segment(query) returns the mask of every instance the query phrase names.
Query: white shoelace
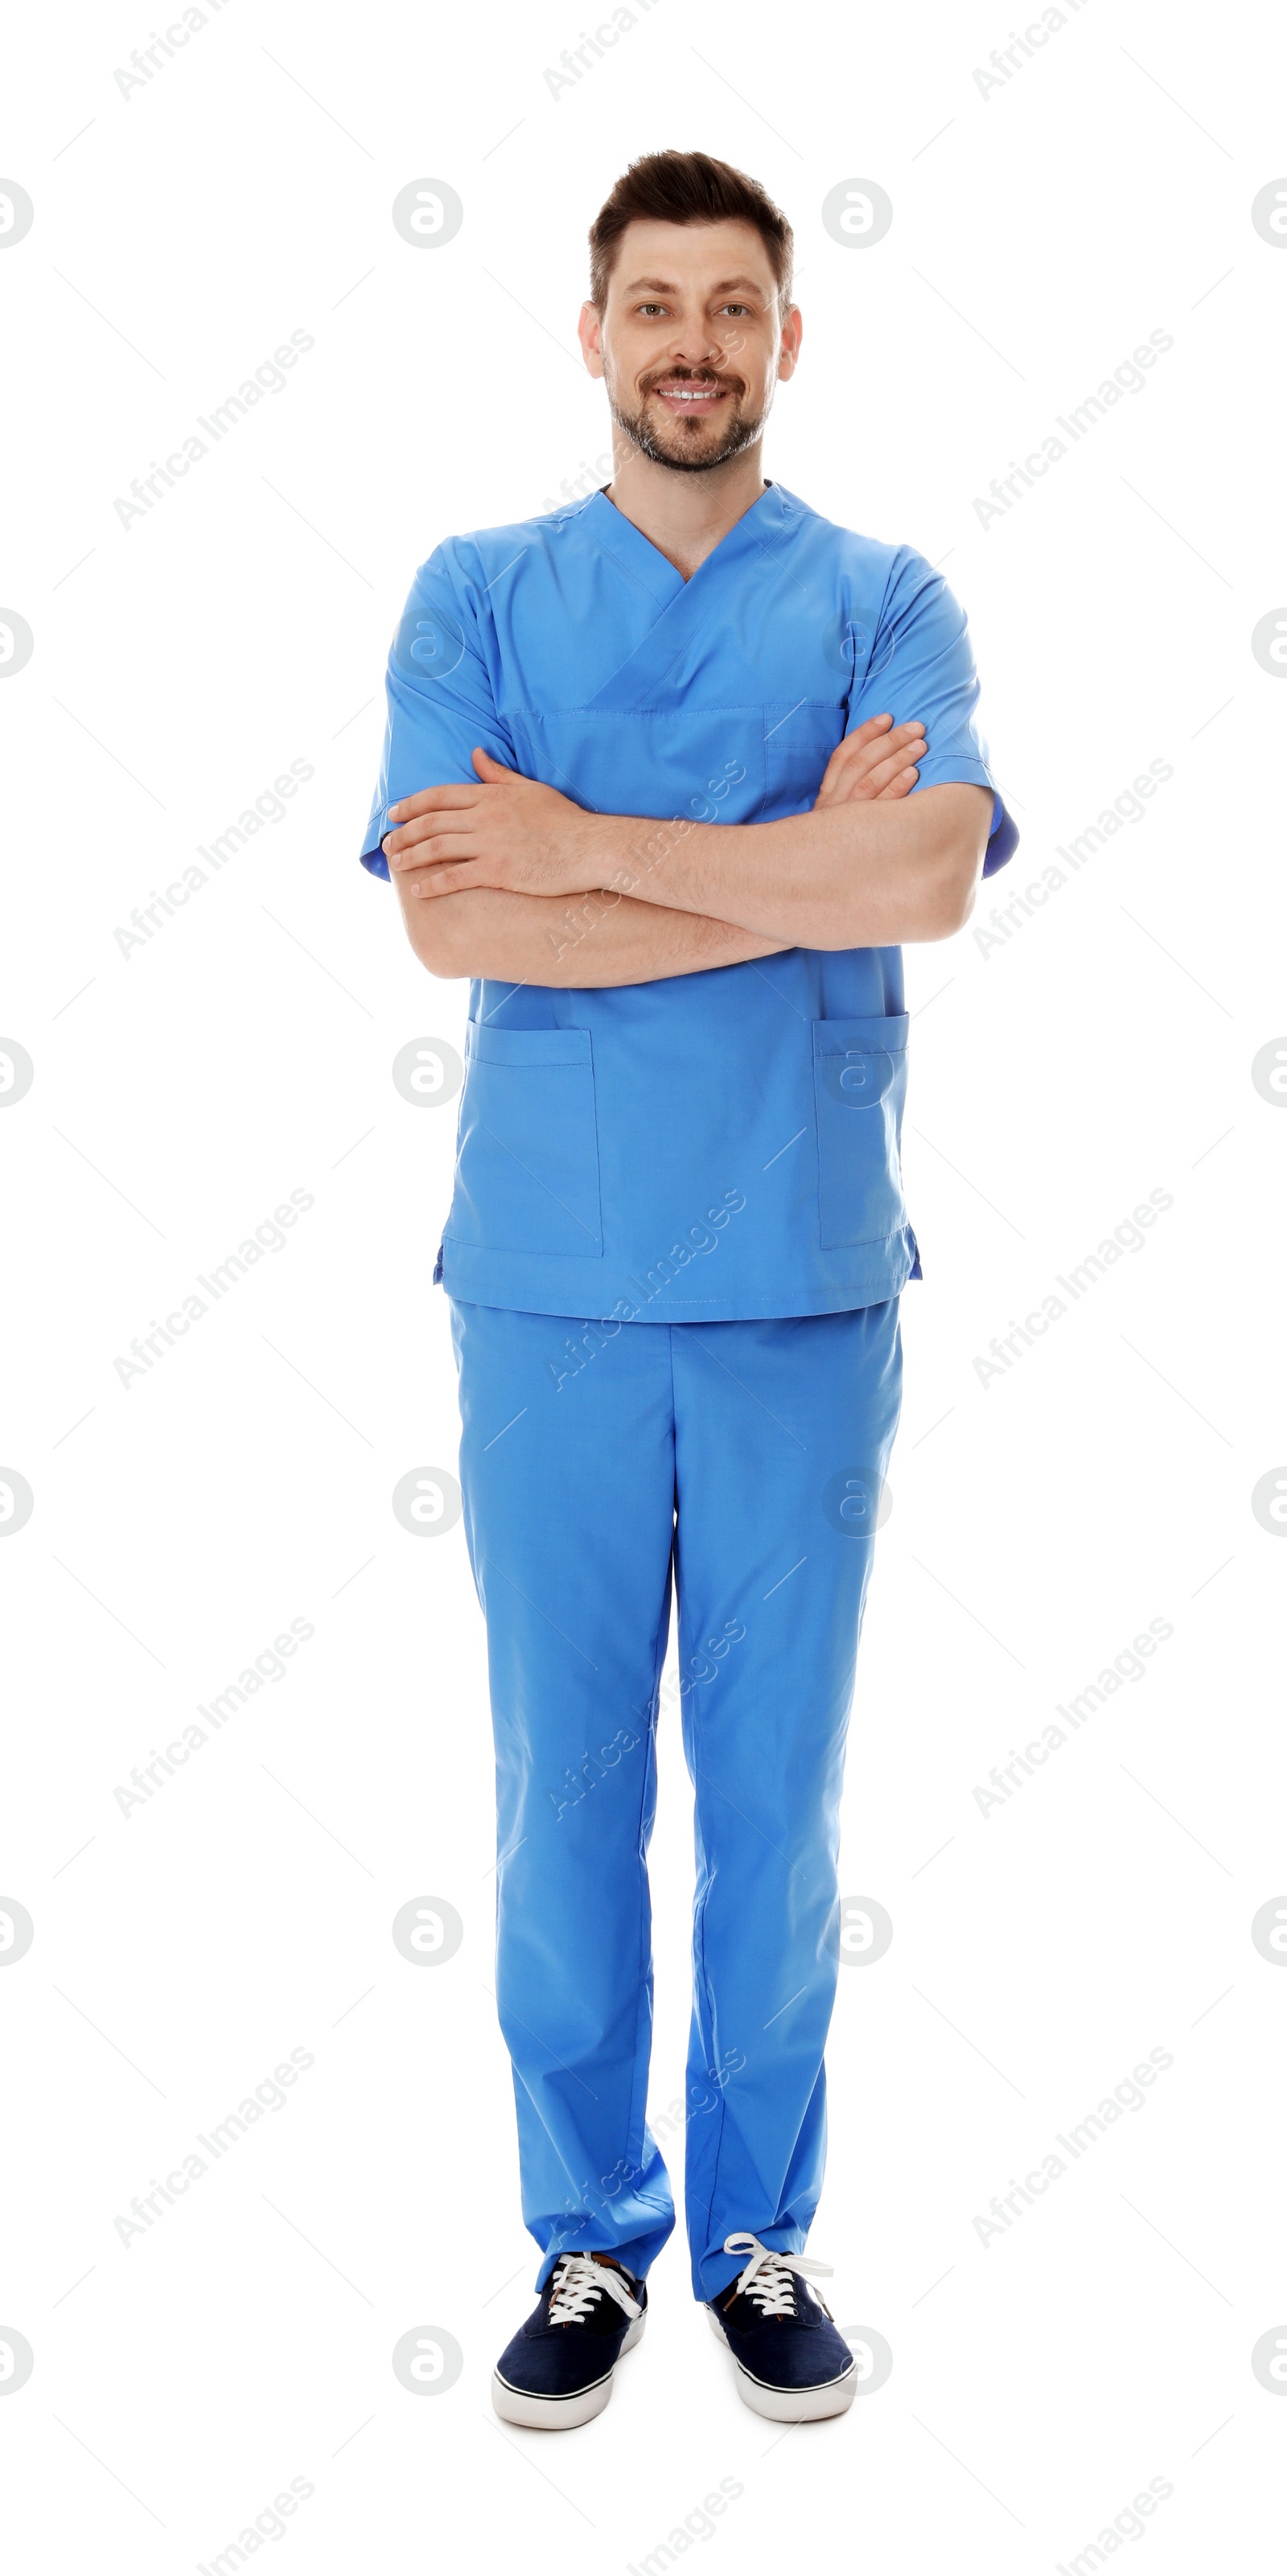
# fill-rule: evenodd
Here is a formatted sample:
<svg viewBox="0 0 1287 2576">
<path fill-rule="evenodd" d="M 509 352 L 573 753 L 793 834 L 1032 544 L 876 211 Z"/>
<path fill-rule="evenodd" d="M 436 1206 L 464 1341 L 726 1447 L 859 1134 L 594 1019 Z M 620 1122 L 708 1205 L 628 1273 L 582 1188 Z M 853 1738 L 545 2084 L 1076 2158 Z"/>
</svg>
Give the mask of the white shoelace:
<svg viewBox="0 0 1287 2576">
<path fill-rule="evenodd" d="M 557 2325 L 584 2322 L 596 2297 L 606 2291 L 632 2321 L 642 2314 L 641 2305 L 632 2296 L 621 2274 L 609 2265 L 597 2263 L 590 2255 L 578 2253 L 562 2256 L 556 2267 L 549 2312 L 550 2323 Z"/>
<path fill-rule="evenodd" d="M 749 2294 L 765 2316 L 796 2316 L 796 2304 L 792 2272 L 811 2277 L 831 2276 L 834 2267 L 801 2253 L 783 2254 L 767 2248 L 750 2232 L 731 2233 L 724 2242 L 725 2253 L 750 2256 L 734 2286 L 735 2294 Z"/>
</svg>

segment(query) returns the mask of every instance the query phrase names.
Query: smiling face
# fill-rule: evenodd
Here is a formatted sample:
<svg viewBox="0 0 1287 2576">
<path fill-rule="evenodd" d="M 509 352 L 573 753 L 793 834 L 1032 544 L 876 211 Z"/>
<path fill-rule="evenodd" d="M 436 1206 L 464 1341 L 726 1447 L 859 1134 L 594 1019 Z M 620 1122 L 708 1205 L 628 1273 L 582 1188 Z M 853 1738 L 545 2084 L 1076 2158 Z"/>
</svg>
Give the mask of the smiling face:
<svg viewBox="0 0 1287 2576">
<path fill-rule="evenodd" d="M 603 313 L 589 303 L 583 308 L 579 334 L 590 373 L 604 378 L 613 419 L 635 448 L 655 463 L 679 472 L 705 472 L 740 455 L 760 437 L 776 383 L 793 374 L 802 326 L 794 306 L 782 321 L 778 289 L 766 244 L 756 227 L 736 221 L 698 225 L 636 220 L 620 236 Z"/>
</svg>

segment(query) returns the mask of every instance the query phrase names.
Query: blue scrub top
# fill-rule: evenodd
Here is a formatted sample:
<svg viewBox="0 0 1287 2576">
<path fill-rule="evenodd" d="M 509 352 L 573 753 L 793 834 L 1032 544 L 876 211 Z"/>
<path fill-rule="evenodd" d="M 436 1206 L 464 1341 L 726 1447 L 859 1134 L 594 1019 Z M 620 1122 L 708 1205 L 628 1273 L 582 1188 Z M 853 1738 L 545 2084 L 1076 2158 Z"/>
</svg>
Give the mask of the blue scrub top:
<svg viewBox="0 0 1287 2576">
<path fill-rule="evenodd" d="M 458 1300 L 579 1319 L 697 1321 L 827 1313 L 891 1299 L 921 1267 L 903 1196 L 899 1154 L 908 1037 L 900 949 L 795 950 L 755 961 L 614 989 L 471 983 L 455 1184 L 436 1275 Z M 986 875 L 1018 846 L 973 719 L 979 693 L 964 613 L 922 555 L 841 529 L 773 483 L 687 582 L 602 492 L 549 516 L 444 541 L 418 573 L 389 654 L 385 754 L 361 858 L 383 878 L 390 805 L 433 784 L 474 780 L 473 746 L 601 813 L 751 824 L 809 812 L 835 745 L 875 712 L 926 724 L 920 787 L 960 780 L 995 790 Z M 647 899 L 647 832 L 640 832 L 637 895 Z"/>
</svg>

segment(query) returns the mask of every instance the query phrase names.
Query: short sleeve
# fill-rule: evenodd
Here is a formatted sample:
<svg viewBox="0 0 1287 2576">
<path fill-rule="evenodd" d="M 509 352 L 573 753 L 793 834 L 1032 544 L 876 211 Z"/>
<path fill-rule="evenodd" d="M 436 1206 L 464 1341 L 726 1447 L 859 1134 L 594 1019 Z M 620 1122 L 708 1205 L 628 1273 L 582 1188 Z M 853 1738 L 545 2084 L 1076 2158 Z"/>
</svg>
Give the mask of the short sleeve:
<svg viewBox="0 0 1287 2576">
<path fill-rule="evenodd" d="M 389 807 L 428 786 L 477 780 L 471 754 L 478 744 L 508 766 L 517 766 L 513 745 L 497 713 L 486 648 L 470 582 L 463 574 L 449 543 L 438 548 L 418 571 L 391 646 L 386 673 L 387 716 L 381 768 L 361 852 L 362 865 L 387 881 L 390 872 L 380 844 L 389 827 Z"/>
<path fill-rule="evenodd" d="M 986 744 L 975 722 L 979 688 L 965 614 L 941 575 L 915 550 L 900 547 L 892 565 L 868 667 L 853 695 L 848 732 L 878 712 L 890 711 L 896 724 L 919 719 L 925 726 L 927 753 L 920 764 L 919 789 L 942 783 L 974 783 L 993 789 L 993 817 L 982 874 L 991 876 L 1012 857 L 1020 836 L 992 777 Z"/>
</svg>

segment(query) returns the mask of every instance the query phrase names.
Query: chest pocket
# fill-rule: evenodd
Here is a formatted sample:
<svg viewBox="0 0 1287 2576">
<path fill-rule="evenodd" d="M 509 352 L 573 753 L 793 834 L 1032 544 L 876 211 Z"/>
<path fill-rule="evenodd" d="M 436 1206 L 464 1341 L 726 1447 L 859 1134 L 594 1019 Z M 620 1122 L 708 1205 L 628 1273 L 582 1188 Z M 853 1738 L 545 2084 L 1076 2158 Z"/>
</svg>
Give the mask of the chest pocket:
<svg viewBox="0 0 1287 2576">
<path fill-rule="evenodd" d="M 907 1223 L 900 1164 L 900 1132 L 906 1085 L 907 1014 L 813 1022 L 814 1081 L 818 1142 L 820 1243 L 825 1249 L 884 1241 Z"/>
<path fill-rule="evenodd" d="M 764 819 L 775 820 L 812 810 L 828 761 L 844 734 L 846 718 L 844 707 L 831 710 L 812 706 L 775 727 L 772 712 L 766 710 L 764 756 L 766 769 Z"/>
<path fill-rule="evenodd" d="M 602 1256 L 602 1242 L 596 1106 L 591 1031 L 578 1028 L 529 1030 L 486 1027 L 472 1020 L 467 1026 L 466 1075 L 460 1114 L 455 1190 L 443 1239 L 482 1248 L 538 1254 Z"/>
</svg>

